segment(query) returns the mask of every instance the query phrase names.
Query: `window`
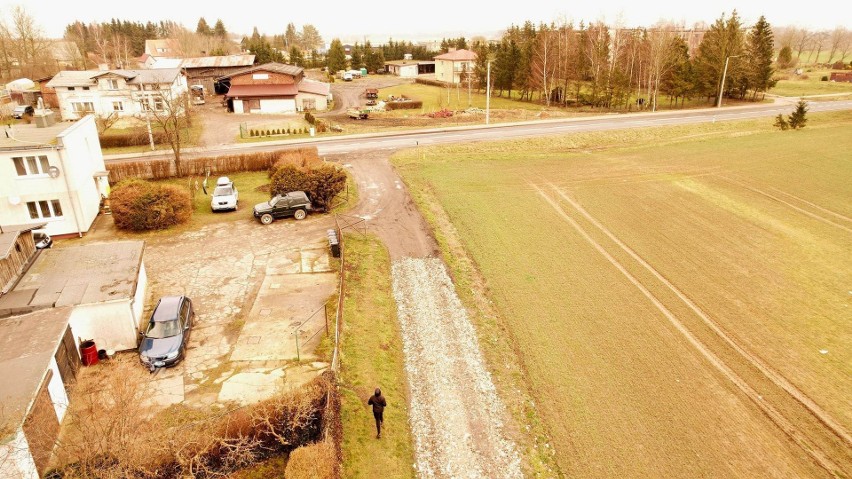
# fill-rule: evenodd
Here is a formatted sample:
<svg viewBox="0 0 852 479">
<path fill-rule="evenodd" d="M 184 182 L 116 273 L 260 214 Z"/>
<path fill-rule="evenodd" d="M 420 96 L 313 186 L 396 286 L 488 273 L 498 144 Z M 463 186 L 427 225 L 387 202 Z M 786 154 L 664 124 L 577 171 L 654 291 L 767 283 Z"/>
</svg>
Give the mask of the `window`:
<svg viewBox="0 0 852 479">
<path fill-rule="evenodd" d="M 13 157 L 12 159 L 18 176 L 39 175 L 46 175 L 50 167 L 47 156 L 41 156 Z"/>
<path fill-rule="evenodd" d="M 149 91 L 153 91 L 154 89 L 154 85 L 152 84 L 144 84 L 143 86 L 143 90 Z"/>
<path fill-rule="evenodd" d="M 89 113 L 94 112 L 93 102 L 72 102 L 72 108 L 75 113 Z"/>
<path fill-rule="evenodd" d="M 75 89 L 75 87 L 68 87 L 68 91 L 74 91 Z"/>
<path fill-rule="evenodd" d="M 252 75 L 252 79 L 255 80 L 267 80 L 269 79 L 269 75 L 264 73 L 257 73 Z"/>
<path fill-rule="evenodd" d="M 118 85 L 118 80 L 114 79 L 108 79 L 107 82 L 107 86 L 109 90 L 118 90 L 119 86 Z"/>
<path fill-rule="evenodd" d="M 159 97 L 153 98 L 154 102 L 154 110 L 157 111 L 162 111 L 164 110 L 164 106 L 163 99 Z"/>
<path fill-rule="evenodd" d="M 82 87 L 82 89 L 86 91 L 90 90 L 90 87 L 84 86 L 86 87 Z"/>
<path fill-rule="evenodd" d="M 112 104 L 113 111 L 119 112 L 124 110 L 123 102 L 119 101 L 113 101 Z"/>
<path fill-rule="evenodd" d="M 45 200 L 29 202 L 26 202 L 29 213 L 31 219 L 41 219 L 62 217 L 63 215 L 59 200 Z"/>
</svg>

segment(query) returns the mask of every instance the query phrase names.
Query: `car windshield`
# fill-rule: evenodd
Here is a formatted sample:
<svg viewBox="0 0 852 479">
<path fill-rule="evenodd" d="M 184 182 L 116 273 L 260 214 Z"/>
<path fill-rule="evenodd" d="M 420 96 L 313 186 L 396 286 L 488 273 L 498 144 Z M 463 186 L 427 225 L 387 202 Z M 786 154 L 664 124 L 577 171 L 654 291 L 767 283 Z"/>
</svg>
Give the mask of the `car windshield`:
<svg viewBox="0 0 852 479">
<path fill-rule="evenodd" d="M 278 196 L 274 196 L 276 197 L 271 198 L 268 203 L 270 207 L 274 207 L 280 199 L 282 197 Z"/>
<path fill-rule="evenodd" d="M 180 323 L 176 320 L 172 320 L 168 321 L 151 321 L 145 334 L 146 337 L 156 339 L 160 339 L 175 336 L 181 333 Z"/>
<path fill-rule="evenodd" d="M 221 186 L 216 188 L 214 191 L 213 196 L 228 196 L 233 195 L 233 191 L 231 187 L 229 186 Z"/>
</svg>

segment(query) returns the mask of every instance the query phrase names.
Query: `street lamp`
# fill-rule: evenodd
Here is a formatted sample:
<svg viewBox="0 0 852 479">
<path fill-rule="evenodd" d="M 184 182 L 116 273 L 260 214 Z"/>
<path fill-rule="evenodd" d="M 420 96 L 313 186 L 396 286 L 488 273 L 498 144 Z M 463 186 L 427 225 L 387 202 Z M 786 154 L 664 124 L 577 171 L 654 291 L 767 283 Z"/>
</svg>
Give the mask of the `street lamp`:
<svg viewBox="0 0 852 479">
<path fill-rule="evenodd" d="M 741 55 L 735 55 L 733 56 L 727 56 L 726 59 L 720 88 L 719 95 L 717 103 L 717 108 L 721 108 L 723 92 L 724 92 L 724 87 L 729 61 L 732 58 L 736 58 Z"/>
</svg>

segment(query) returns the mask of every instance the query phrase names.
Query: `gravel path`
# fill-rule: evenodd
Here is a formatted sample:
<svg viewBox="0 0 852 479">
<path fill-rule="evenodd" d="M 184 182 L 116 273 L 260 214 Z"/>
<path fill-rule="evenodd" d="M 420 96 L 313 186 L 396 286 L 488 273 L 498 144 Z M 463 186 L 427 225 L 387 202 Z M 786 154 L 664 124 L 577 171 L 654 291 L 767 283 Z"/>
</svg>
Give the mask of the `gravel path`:
<svg viewBox="0 0 852 479">
<path fill-rule="evenodd" d="M 401 325 L 406 366 L 411 392 L 410 420 L 414 439 L 416 467 L 421 478 L 521 478 L 520 457 L 514 444 L 503 436 L 503 408 L 479 350 L 476 334 L 442 262 L 434 258 L 404 258 L 393 263 L 393 289 Z"/>
</svg>

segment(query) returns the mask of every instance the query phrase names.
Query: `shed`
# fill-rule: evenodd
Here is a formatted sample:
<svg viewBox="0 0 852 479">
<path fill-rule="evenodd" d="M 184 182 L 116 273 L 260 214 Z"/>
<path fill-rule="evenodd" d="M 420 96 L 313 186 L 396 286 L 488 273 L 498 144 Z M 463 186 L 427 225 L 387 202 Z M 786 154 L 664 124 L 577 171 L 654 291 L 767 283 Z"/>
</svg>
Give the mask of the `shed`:
<svg viewBox="0 0 852 479">
<path fill-rule="evenodd" d="M 0 297 L 12 288 L 34 259 L 37 252 L 31 232 L 32 230 L 44 227 L 47 223 L 37 223 L 33 224 L 0 226 Z"/>
<path fill-rule="evenodd" d="M 405 60 L 385 61 L 385 69 L 390 73 L 405 78 L 412 78 L 422 74 L 429 74 L 435 72 L 435 61 L 430 61 L 412 60 L 409 59 Z"/>
<path fill-rule="evenodd" d="M 72 306 L 70 323 L 76 345 L 82 340 L 94 340 L 99 349 L 124 350 L 133 349 L 137 346 L 138 332 L 141 327 L 147 280 L 143 259 L 144 243 L 140 241 L 121 241 L 43 250 L 29 269 L 12 291 L 0 298 L 0 318 L 44 309 Z"/>
<path fill-rule="evenodd" d="M 68 387 L 75 380 L 79 362 L 69 324 L 72 308 L 66 307 L 39 311 L 24 315 L 0 320 L 0 389 L 0 402 L 3 406 L 3 413 L 0 417 L 0 477 L 36 478 L 46 469 L 59 431 L 59 427 L 68 407 Z"/>
<path fill-rule="evenodd" d="M 830 79 L 831 81 L 840 82 L 852 82 L 852 72 L 831 72 Z"/>
</svg>

